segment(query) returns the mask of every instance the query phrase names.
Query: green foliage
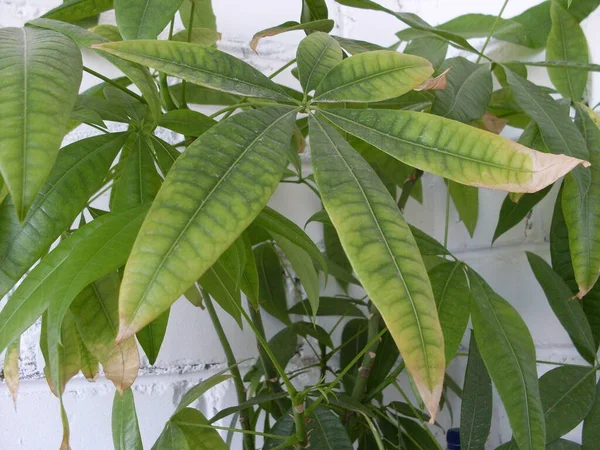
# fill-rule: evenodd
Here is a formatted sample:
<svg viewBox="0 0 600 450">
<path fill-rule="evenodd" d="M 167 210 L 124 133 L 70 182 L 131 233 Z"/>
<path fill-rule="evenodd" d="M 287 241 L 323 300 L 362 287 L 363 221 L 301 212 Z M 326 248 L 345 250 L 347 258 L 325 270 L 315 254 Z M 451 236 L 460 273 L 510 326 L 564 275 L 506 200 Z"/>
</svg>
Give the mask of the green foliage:
<svg viewBox="0 0 600 450">
<path fill-rule="evenodd" d="M 101 368 L 116 390 L 111 418 L 115 449 L 142 449 L 132 388 L 140 366 L 138 343 L 153 366 L 167 333 L 171 305 L 182 295 L 209 315 L 225 354 L 227 368 L 186 392 L 152 448 L 158 450 L 226 449 L 240 432 L 243 450 L 255 450 L 262 438 L 266 449 L 440 449 L 431 428 L 440 409 L 456 420 L 456 400 L 447 388 L 460 396 L 460 430 L 464 449 L 482 450 L 490 434 L 494 384 L 512 428 L 513 440 L 499 448 L 597 449 L 600 416 L 596 380 L 600 334 L 600 229 L 598 209 L 600 119 L 583 101 L 588 81 L 600 68 L 589 61 L 589 48 L 580 23 L 598 7 L 599 0 L 546 0 L 511 18 L 470 13 L 433 27 L 411 12 L 396 12 L 370 0 L 336 0 L 340 5 L 383 13 L 399 21 L 398 43 L 388 48 L 370 42 L 329 34 L 335 25 L 324 0 L 297 0 L 300 16 L 256 33 L 248 47 L 256 50 L 261 39 L 287 33 L 300 38 L 295 59 L 268 75 L 215 46 L 220 37 L 211 0 L 69 0 L 22 28 L 0 28 L 0 295 L 7 297 L 0 312 L 0 350 L 7 349 L 4 374 L 13 397 L 17 394 L 20 335 L 41 317 L 40 347 L 50 388 L 60 399 L 64 449 L 69 447 L 68 411 L 61 399 L 68 383 L 79 371 L 92 380 Z M 538 378 L 534 341 L 517 310 L 529 298 L 503 299 L 475 271 L 411 222 L 411 210 L 430 201 L 426 182 L 432 175 L 444 178 L 461 221 L 472 237 L 479 219 L 479 187 L 506 191 L 493 241 L 522 221 L 562 177 L 549 237 L 551 265 L 530 252 L 526 256 L 552 310 L 584 361 L 581 366 L 562 364 Z M 280 183 L 303 185 L 315 194 L 319 211 L 307 220 L 322 225 L 322 240 L 266 205 Z M 243 373 L 212 300 L 257 340 L 258 355 Z M 238 402 L 208 418 L 191 406 L 212 387 L 227 383 L 234 387 Z M 546 61 L 496 61 L 486 47 L 493 40 L 546 51 Z M 123 74 L 115 79 L 81 65 L 81 49 L 103 58 Z M 444 373 L 448 364 L 468 355 L 464 384 L 460 386 Z M 103 133 L 60 147 L 66 132 L 88 125 Z M 527 66 L 545 67 L 556 90 L 529 81 Z M 506 124 L 525 130 L 517 142 L 498 135 Z M 561 438 L 583 421 L 582 446 Z M 100 83 L 78 94 L 83 69 Z M 182 135 L 177 144 L 158 137 L 157 126 Z M 467 355 L 459 350 L 470 318 L 473 329 Z M 298 81 L 285 87 L 277 76 L 289 67 Z M 98 14 L 115 9 L 115 23 L 98 25 Z M 300 157 L 309 139 L 312 169 L 307 172 Z M 266 333 L 263 319 L 279 323 L 278 333 Z M 403 400 L 390 402 L 385 396 L 394 388 Z M 446 58 L 450 46 L 461 49 L 461 57 Z M 310 371 L 318 376 L 305 386 L 303 377 Z M 473 38 L 486 38 L 483 48 L 476 47 Z"/>
</svg>

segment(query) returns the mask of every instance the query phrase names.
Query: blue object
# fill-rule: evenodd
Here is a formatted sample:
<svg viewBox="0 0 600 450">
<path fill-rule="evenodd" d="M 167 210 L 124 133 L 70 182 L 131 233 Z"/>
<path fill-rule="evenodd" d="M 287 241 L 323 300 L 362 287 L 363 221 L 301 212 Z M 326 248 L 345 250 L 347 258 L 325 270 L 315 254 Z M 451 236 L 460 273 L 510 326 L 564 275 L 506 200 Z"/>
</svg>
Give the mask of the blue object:
<svg viewBox="0 0 600 450">
<path fill-rule="evenodd" d="M 453 428 L 448 430 L 446 435 L 447 443 L 447 450 L 459 450 L 461 449 L 460 440 L 460 432 L 459 428 Z"/>
</svg>

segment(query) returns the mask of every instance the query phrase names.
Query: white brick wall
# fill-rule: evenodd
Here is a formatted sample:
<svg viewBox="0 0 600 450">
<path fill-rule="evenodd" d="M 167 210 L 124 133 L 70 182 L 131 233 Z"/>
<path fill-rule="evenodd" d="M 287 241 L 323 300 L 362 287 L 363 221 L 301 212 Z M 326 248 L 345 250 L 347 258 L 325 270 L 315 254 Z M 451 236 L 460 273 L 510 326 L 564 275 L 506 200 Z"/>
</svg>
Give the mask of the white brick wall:
<svg viewBox="0 0 600 450">
<path fill-rule="evenodd" d="M 560 361 L 578 361 L 566 334 L 550 310 L 543 294 L 532 275 L 524 254 L 528 249 L 548 258 L 548 237 L 555 194 L 547 197 L 526 220 L 498 240 L 493 249 L 490 244 L 503 197 L 503 193 L 481 190 L 479 223 L 474 238 L 469 238 L 455 211 L 451 212 L 450 249 L 481 273 L 493 287 L 515 306 L 529 325 L 538 349 L 538 359 Z M 150 448 L 185 390 L 224 367 L 225 359 L 207 313 L 180 300 L 173 308 L 166 339 L 155 367 L 145 366 L 134 386 L 138 415 L 145 447 Z M 44 450 L 58 447 L 61 434 L 58 402 L 41 377 L 43 360 L 37 346 L 39 324 L 28 331 L 22 343 L 21 382 L 17 412 L 13 408 L 6 386 L 0 384 L 0 448 L 11 450 Z M 224 35 L 219 47 L 244 58 L 264 71 L 272 71 L 295 56 L 296 45 L 303 35 L 300 31 L 261 41 L 258 56 L 250 51 L 248 43 L 255 31 L 299 17 L 301 0 L 254 0 L 251 7 L 239 0 L 213 0 L 219 30 Z M 109 422 L 114 389 L 103 378 L 91 384 L 80 377 L 69 383 L 64 399 L 71 426 L 73 449 L 103 450 L 113 448 Z M 336 21 L 336 34 L 390 46 L 395 40 L 394 33 L 404 26 L 397 20 L 384 14 L 347 8 L 329 1 L 330 17 Z M 497 14 L 503 2 L 499 0 L 379 0 L 382 4 L 396 10 L 415 12 L 435 26 L 459 14 L 472 12 Z M 411 200 L 406 211 L 407 220 L 440 239 L 444 236 L 445 189 L 442 180 L 432 176 L 424 176 L 424 206 Z M 270 204 L 302 225 L 321 205 L 308 189 L 283 184 Z M 18 26 L 59 4 L 60 0 L 0 0 L 0 27 Z M 223 316 L 222 320 L 239 360 L 256 355 L 254 339 L 247 326 L 242 332 L 229 317 Z M 196 405 L 209 415 L 236 402 L 232 384 L 224 384 L 211 391 Z M 500 402 L 496 399 L 495 416 L 488 448 L 494 448 L 511 437 Z M 507 44 L 493 44 L 489 49 L 496 58 L 539 57 L 533 53 Z M 596 12 L 582 24 L 591 42 L 592 62 L 600 62 L 600 46 L 594 45 L 591 31 L 600 24 L 600 13 Z M 539 1 L 523 0 L 509 3 L 504 17 L 516 14 Z M 458 360 L 451 365 L 450 372 L 457 381 L 461 381 L 465 362 Z M 105 71 L 107 67 L 98 59 L 85 54 L 86 64 Z M 599 77 L 595 77 L 590 93 L 592 105 L 598 101 Z M 319 225 L 311 224 L 308 233 L 319 242 L 320 236 Z M 530 68 L 539 82 L 547 80 L 545 70 Z M 277 323 L 266 319 L 269 334 L 277 330 Z M 439 421 L 445 427 L 450 426 L 450 418 L 444 414 Z M 459 408 L 454 407 L 454 427 L 458 424 Z M 86 75 L 84 79 L 85 88 L 96 82 Z M 294 81 L 288 73 L 282 80 Z M 541 373 L 550 366 L 539 366 Z M 576 432 L 568 436 L 577 441 Z M 301 349 L 297 362 L 304 356 Z"/>
</svg>

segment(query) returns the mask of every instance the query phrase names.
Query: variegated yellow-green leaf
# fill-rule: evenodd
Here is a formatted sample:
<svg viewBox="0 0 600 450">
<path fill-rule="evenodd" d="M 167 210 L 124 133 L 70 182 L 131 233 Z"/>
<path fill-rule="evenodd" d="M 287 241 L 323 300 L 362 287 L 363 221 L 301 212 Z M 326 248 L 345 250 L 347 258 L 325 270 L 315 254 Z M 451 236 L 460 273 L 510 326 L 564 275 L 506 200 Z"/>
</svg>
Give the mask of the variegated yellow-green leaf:
<svg viewBox="0 0 600 450">
<path fill-rule="evenodd" d="M 589 169 L 591 177 L 590 185 L 586 194 L 582 196 L 573 175 L 566 176 L 563 186 L 562 199 L 562 206 L 565 220 L 568 229 L 569 243 L 575 276 L 579 289 L 577 296 L 581 298 L 594 286 L 600 275 L 600 117 L 592 110 L 581 104 L 577 104 L 577 113 L 576 122 L 586 141 L 590 160 L 592 165 Z"/>
<path fill-rule="evenodd" d="M 54 164 L 61 142 L 66 132 L 71 112 L 76 100 L 82 76 L 82 64 L 80 51 L 71 40 L 56 32 L 32 28 L 5 28 L 0 30 L 0 109 L 0 172 L 13 199 L 18 218 L 22 221 Z"/>
<path fill-rule="evenodd" d="M 535 192 L 554 182 L 579 164 L 589 166 L 588 162 L 565 155 L 556 155 L 538 152 L 495 134 L 444 118 L 412 111 L 368 110 L 322 110 L 325 117 L 345 131 L 362 139 L 406 164 L 460 183 L 480 187 L 517 192 Z"/>
<path fill-rule="evenodd" d="M 333 38 L 326 33 L 322 32 L 314 32 L 300 42 L 297 51 L 297 59 L 299 80 L 305 92 L 309 92 L 315 89 L 319 84 L 325 75 L 335 66 L 342 61 L 342 50 L 340 44 Z"/>
<path fill-rule="evenodd" d="M 235 115 L 213 127 L 194 142 L 174 163 L 163 184 L 138 235 L 126 267 L 120 293 L 120 320 L 119 341 L 129 337 L 161 314 L 209 268 L 263 209 L 282 176 L 286 163 L 286 154 L 295 120 L 296 110 L 288 107 L 275 107 L 251 111 Z"/>
<path fill-rule="evenodd" d="M 346 59 L 339 63 L 328 72 L 317 87 L 315 93 L 314 101 L 321 102 L 331 102 L 335 101 L 350 102 L 372 102 L 381 101 L 399 96 L 417 87 L 427 80 L 433 72 L 432 64 L 423 58 L 386 50 L 381 50 L 359 54 Z"/>
<path fill-rule="evenodd" d="M 310 117 L 310 135 L 315 178 L 321 191 L 323 203 L 339 235 L 343 247 L 366 292 L 379 310 L 398 347 L 425 404 L 434 418 L 437 411 L 443 383 L 445 366 L 444 343 L 431 285 L 414 238 L 391 196 L 369 165 L 330 125 Z"/>
</svg>

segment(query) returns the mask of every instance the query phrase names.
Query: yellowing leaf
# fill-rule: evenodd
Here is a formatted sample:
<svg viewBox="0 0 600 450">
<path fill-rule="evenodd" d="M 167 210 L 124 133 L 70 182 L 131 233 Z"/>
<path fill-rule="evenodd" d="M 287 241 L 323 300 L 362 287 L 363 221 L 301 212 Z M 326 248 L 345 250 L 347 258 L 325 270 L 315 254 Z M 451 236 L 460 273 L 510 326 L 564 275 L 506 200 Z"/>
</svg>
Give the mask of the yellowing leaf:
<svg viewBox="0 0 600 450">
<path fill-rule="evenodd" d="M 140 365 L 139 354 L 136 339 L 132 337 L 123 341 L 119 344 L 115 346 L 109 354 L 107 359 L 103 364 L 104 371 L 106 378 L 112 381 L 118 391 L 121 393 L 130 387 L 136 379 Z"/>
</svg>

